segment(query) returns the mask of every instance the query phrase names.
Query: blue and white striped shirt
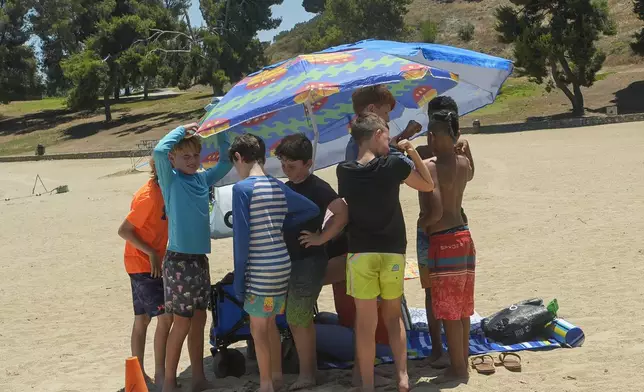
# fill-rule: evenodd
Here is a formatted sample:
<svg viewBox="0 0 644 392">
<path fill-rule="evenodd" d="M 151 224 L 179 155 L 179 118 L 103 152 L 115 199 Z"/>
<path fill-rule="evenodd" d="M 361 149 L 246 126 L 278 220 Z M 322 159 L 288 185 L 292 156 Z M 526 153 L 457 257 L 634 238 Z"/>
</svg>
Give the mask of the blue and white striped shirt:
<svg viewBox="0 0 644 392">
<path fill-rule="evenodd" d="M 313 202 L 293 191 L 278 180 L 270 176 L 250 177 L 235 184 L 233 188 L 233 230 L 235 277 L 234 287 L 237 297 L 241 300 L 247 293 L 262 296 L 281 296 L 287 293 L 291 262 L 283 236 L 283 229 L 295 227 L 319 214 L 319 209 Z"/>
</svg>

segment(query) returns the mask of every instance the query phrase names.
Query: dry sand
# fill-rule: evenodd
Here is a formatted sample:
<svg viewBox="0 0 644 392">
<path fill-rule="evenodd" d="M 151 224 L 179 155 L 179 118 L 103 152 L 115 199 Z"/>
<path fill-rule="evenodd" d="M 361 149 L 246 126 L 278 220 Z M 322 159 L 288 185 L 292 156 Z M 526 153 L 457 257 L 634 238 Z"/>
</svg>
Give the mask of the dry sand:
<svg viewBox="0 0 644 392">
<path fill-rule="evenodd" d="M 562 316 L 583 328 L 587 336 L 584 347 L 523 354 L 524 371 L 517 375 L 500 368 L 493 377 L 474 375 L 468 385 L 458 386 L 458 391 L 639 391 L 644 383 L 644 317 L 642 302 L 644 291 L 644 135 L 642 122 L 571 130 L 552 130 L 500 135 L 475 135 L 469 137 L 476 161 L 476 176 L 466 192 L 465 205 L 478 251 L 476 309 L 485 316 L 513 302 L 536 296 L 558 299 Z M 116 391 L 123 387 L 125 358 L 129 355 L 129 337 L 132 319 L 130 285 L 122 263 L 123 242 L 115 232 L 127 212 L 132 194 L 146 179 L 145 173 L 103 177 L 130 167 L 128 159 L 0 164 L 0 219 L 1 224 L 0 295 L 3 309 L 0 320 L 0 391 Z M 230 240 L 214 241 L 210 271 L 214 281 L 232 269 Z M 407 187 L 401 193 L 408 226 L 409 258 L 414 259 L 416 195 Z M 256 368 L 241 379 L 216 380 L 217 390 L 240 391 L 257 388 Z M 69 184 L 70 193 L 15 199 L 30 194 L 35 175 L 39 173 L 47 187 Z M 347 391 L 350 371 L 325 372 L 329 381 L 315 391 Z M 422 307 L 424 297 L 417 281 L 408 281 L 405 290 L 410 306 Z M 410 374 L 415 381 L 437 375 L 421 362 L 410 361 Z M 185 350 L 180 365 L 184 385 L 189 385 L 189 359 Z M 333 310 L 331 294 L 325 289 L 321 299 L 321 309 Z M 146 368 L 152 374 L 153 364 L 150 332 Z M 326 169 L 321 175 L 335 185 L 334 171 Z M 423 382 L 418 390 L 440 390 Z M 207 343 L 204 355 L 209 356 Z"/>
</svg>

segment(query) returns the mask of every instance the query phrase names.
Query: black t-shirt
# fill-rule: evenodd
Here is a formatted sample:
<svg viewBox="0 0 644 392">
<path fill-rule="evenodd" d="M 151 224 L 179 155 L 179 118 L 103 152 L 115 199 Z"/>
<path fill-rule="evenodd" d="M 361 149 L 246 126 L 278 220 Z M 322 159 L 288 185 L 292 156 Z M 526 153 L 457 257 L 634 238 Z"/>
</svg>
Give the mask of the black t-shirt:
<svg viewBox="0 0 644 392">
<path fill-rule="evenodd" d="M 389 155 L 376 158 L 367 164 L 362 165 L 355 161 L 348 161 L 341 164 L 337 167 L 338 186 L 339 195 L 347 202 L 349 209 L 348 242 L 348 252 L 353 253 L 368 252 L 405 254 L 407 245 L 405 223 L 399 199 L 400 184 L 408 177 L 412 169 L 409 164 L 396 156 Z"/>
<path fill-rule="evenodd" d="M 298 184 L 293 183 L 290 181 L 285 184 L 296 192 L 304 196 L 316 204 L 320 210 L 320 214 L 316 217 L 302 224 L 295 230 L 284 230 L 284 238 L 290 256 L 292 260 L 298 260 L 318 254 L 325 255 L 325 250 L 324 246 L 311 247 L 307 248 L 300 245 L 299 237 L 301 231 L 305 230 L 315 232 L 321 229 L 327 209 L 330 203 L 339 198 L 339 196 L 327 182 L 312 174 L 305 180 Z"/>
</svg>

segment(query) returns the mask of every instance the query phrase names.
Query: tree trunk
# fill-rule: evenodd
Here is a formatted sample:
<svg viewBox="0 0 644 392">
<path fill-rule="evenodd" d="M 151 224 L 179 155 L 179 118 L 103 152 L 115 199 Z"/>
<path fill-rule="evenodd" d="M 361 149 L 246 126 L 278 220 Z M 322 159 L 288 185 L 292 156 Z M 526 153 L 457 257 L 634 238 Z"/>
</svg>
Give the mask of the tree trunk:
<svg viewBox="0 0 644 392">
<path fill-rule="evenodd" d="M 120 84 L 118 78 L 118 77 L 115 78 L 114 89 L 114 99 L 115 101 L 119 101 L 120 97 Z"/>
<path fill-rule="evenodd" d="M 149 77 L 146 76 L 145 78 L 144 85 L 144 100 L 146 100 L 148 99 L 149 81 Z"/>
<path fill-rule="evenodd" d="M 214 96 L 218 96 L 219 94 L 218 90 L 213 84 L 212 88 L 213 94 Z"/>
<path fill-rule="evenodd" d="M 105 89 L 104 94 L 103 100 L 104 100 L 105 117 L 105 121 L 108 123 L 112 121 L 111 111 L 110 94 L 109 89 Z"/>
<path fill-rule="evenodd" d="M 583 116 L 585 113 L 584 103 L 584 99 L 583 94 L 579 85 L 573 83 L 574 100 L 572 101 L 573 105 L 573 114 L 577 116 Z"/>
</svg>

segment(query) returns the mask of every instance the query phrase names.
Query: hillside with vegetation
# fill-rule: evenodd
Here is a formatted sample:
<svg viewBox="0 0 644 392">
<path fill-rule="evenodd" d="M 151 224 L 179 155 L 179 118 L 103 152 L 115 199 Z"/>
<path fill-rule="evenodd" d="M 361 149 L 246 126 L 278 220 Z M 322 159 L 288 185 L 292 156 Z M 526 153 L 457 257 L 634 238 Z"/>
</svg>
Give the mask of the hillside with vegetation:
<svg viewBox="0 0 644 392">
<path fill-rule="evenodd" d="M 412 0 L 404 20 L 409 32 L 405 40 L 411 42 L 432 42 L 469 49 L 506 58 L 513 59 L 512 45 L 500 43 L 495 27 L 497 22 L 494 11 L 499 6 L 512 4 L 507 0 L 468 1 L 464 0 Z M 617 26 L 617 30 L 615 36 L 602 36 L 597 45 L 607 56 L 605 66 L 612 66 L 643 63 L 643 58 L 632 53 L 630 44 L 633 40 L 633 35 L 641 30 L 643 24 L 633 11 L 633 2 L 629 0 L 608 0 L 610 13 Z M 310 21 L 296 25 L 293 29 L 281 33 L 275 37 L 274 41 L 266 51 L 267 57 L 274 62 L 286 59 L 315 48 L 308 44 L 316 32 L 322 16 L 318 16 Z M 378 18 L 374 18 L 373 23 L 378 25 Z"/>
</svg>

